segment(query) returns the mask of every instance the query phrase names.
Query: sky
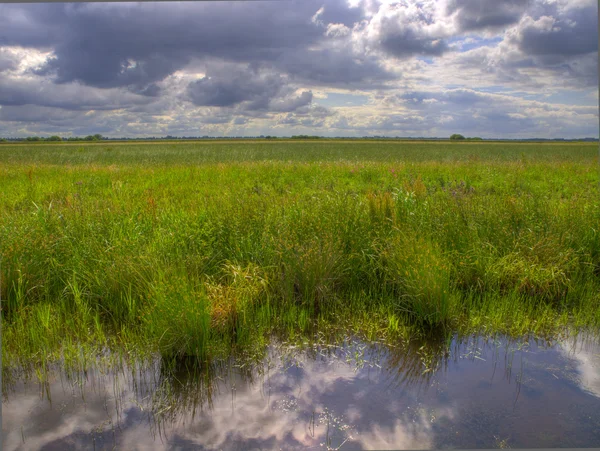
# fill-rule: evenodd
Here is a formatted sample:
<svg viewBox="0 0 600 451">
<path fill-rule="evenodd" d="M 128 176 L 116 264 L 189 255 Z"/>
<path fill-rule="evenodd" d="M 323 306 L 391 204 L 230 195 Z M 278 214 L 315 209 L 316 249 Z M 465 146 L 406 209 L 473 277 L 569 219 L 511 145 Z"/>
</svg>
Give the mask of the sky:
<svg viewBox="0 0 600 451">
<path fill-rule="evenodd" d="M 385 136 L 446 137 L 454 133 L 485 138 L 567 138 L 598 137 L 598 5 L 596 0 L 276 0 L 272 1 L 0 4 L 0 137 L 101 135 L 109 137 L 176 136 L 254 136 L 258 135 Z"/>
</svg>

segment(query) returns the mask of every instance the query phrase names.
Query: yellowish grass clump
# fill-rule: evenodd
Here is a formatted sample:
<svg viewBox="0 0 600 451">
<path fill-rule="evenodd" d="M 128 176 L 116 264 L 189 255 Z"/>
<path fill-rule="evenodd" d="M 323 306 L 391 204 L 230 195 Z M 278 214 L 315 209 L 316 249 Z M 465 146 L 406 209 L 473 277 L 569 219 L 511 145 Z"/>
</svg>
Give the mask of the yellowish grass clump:
<svg viewBox="0 0 600 451">
<path fill-rule="evenodd" d="M 224 266 L 224 274 L 219 281 L 209 280 L 205 286 L 210 308 L 211 327 L 220 330 L 235 327 L 239 321 L 245 322 L 244 313 L 267 293 L 267 281 L 260 267 L 254 264 L 250 264 L 244 267 L 229 263 Z"/>
</svg>

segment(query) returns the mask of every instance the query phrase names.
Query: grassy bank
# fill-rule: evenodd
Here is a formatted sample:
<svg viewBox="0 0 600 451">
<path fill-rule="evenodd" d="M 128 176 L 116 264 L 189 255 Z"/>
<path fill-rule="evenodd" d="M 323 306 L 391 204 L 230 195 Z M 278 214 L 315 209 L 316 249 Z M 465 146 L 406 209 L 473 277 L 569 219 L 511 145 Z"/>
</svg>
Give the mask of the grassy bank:
<svg viewBox="0 0 600 451">
<path fill-rule="evenodd" d="M 4 369 L 77 356 L 85 349 L 159 350 L 165 355 L 196 355 L 202 358 L 262 344 L 272 332 L 292 338 L 334 326 L 380 338 L 409 333 L 494 331 L 517 335 L 529 332 L 551 335 L 568 326 L 600 327 L 600 205 L 598 187 L 597 144 L 298 142 L 194 143 L 43 145 L 3 145 L 0 149 L 0 250 Z"/>
</svg>

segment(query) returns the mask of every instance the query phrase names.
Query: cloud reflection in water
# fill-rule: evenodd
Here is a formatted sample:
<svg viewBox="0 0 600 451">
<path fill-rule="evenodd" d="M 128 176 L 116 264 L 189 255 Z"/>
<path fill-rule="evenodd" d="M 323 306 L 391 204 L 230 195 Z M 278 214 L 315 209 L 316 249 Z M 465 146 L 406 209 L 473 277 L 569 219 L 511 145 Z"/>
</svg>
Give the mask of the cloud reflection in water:
<svg viewBox="0 0 600 451">
<path fill-rule="evenodd" d="M 302 351 L 273 347 L 264 361 L 254 366 L 216 366 L 209 371 L 190 373 L 184 366 L 169 371 L 158 361 L 143 370 L 127 368 L 102 374 L 99 370 L 90 370 L 82 388 L 57 376 L 50 384 L 52 403 L 41 397 L 37 384 L 18 385 L 3 403 L 3 432 L 5 449 L 111 449 L 114 445 L 121 449 L 427 449 L 438 447 L 495 447 L 502 439 L 512 446 L 557 445 L 551 431 L 561 430 L 580 445 L 594 440 L 593 431 L 563 420 L 577 402 L 590 411 L 600 407 L 600 400 L 585 393 L 564 378 L 566 373 L 552 376 L 548 365 L 559 366 L 571 361 L 581 374 L 581 386 L 599 398 L 600 389 L 599 346 L 579 347 L 565 359 L 566 346 L 544 351 L 533 343 L 520 350 L 501 341 L 495 344 L 470 339 L 453 345 L 448 354 L 443 346 L 409 349 L 352 343 L 344 347 L 317 347 Z M 531 432 L 533 427 L 545 434 L 538 437 Z M 555 386 L 567 386 L 562 395 Z"/>
</svg>

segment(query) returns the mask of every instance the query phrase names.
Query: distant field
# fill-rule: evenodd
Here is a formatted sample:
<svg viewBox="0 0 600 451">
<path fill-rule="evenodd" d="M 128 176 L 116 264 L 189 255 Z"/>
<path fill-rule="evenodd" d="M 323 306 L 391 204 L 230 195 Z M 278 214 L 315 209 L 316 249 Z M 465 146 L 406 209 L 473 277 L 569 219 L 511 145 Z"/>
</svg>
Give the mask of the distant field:
<svg viewBox="0 0 600 451">
<path fill-rule="evenodd" d="M 520 334 L 556 335 L 565 327 L 600 327 L 600 203 L 597 143 L 537 143 L 312 141 L 220 142 L 0 145 L 0 291 L 3 302 L 3 370 L 80 355 L 79 345 L 92 352 L 104 348 L 159 351 L 165 356 L 194 355 L 203 358 L 262 345 L 273 333 L 291 340 L 322 330 L 340 329 L 380 339 L 419 334 L 481 331 Z"/>
<path fill-rule="evenodd" d="M 72 143 L 8 144 L 0 145 L 0 154 L 3 163 L 22 164 L 162 164 L 198 164 L 224 162 L 279 161 L 309 162 L 328 161 L 339 161 L 416 162 L 425 161 L 452 162 L 477 159 L 500 161 L 531 159 L 538 161 L 591 161 L 598 156 L 598 143 L 535 143 L 416 141 L 276 141 L 209 141 L 187 142 L 130 142 Z"/>
</svg>

